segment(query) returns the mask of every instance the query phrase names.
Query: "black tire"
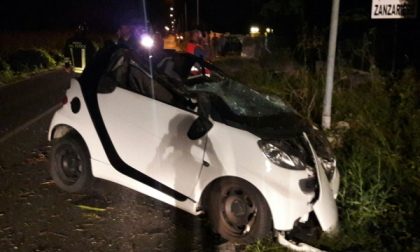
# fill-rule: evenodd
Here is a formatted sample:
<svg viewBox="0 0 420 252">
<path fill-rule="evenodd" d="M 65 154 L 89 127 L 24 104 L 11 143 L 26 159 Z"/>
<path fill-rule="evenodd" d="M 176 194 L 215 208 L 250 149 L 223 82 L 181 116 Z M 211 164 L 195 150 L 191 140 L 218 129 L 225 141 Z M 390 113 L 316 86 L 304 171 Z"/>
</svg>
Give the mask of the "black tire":
<svg viewBox="0 0 420 252">
<path fill-rule="evenodd" d="M 86 146 L 79 136 L 73 134 L 69 134 L 56 140 L 55 141 L 52 148 L 50 158 L 50 173 L 56 185 L 63 190 L 72 193 L 79 192 L 87 192 L 90 188 L 93 181 L 93 178 L 91 170 L 90 156 Z"/>
<path fill-rule="evenodd" d="M 245 244 L 251 243 L 257 240 L 272 237 L 272 219 L 270 210 L 264 198 L 258 190 L 248 182 L 232 178 L 227 178 L 214 184 L 211 188 L 209 192 L 206 204 L 207 215 L 215 231 L 225 239 L 236 243 Z"/>
</svg>

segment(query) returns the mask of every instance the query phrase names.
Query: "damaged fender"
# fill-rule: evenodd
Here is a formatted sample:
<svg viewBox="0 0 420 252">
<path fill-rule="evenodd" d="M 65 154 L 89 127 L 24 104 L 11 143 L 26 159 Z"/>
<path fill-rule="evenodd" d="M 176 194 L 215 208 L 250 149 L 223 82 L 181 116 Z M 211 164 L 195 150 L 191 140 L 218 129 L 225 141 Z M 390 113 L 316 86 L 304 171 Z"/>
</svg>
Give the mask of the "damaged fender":
<svg viewBox="0 0 420 252">
<path fill-rule="evenodd" d="M 314 211 L 320 224 L 323 231 L 328 232 L 333 232 L 337 228 L 338 222 L 338 212 L 334 195 L 333 191 L 324 170 L 316 153 L 305 132 L 304 136 L 309 146 L 311 151 L 314 158 L 314 162 L 316 167 L 317 175 L 319 186 L 319 198 L 313 206 Z"/>
</svg>

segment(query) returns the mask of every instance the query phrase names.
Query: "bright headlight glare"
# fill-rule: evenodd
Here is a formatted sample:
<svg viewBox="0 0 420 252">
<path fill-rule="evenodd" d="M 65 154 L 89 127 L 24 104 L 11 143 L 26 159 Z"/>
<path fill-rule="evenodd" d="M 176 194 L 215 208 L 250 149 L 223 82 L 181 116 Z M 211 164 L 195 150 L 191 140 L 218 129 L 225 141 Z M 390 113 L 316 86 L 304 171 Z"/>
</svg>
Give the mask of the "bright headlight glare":
<svg viewBox="0 0 420 252">
<path fill-rule="evenodd" d="M 273 163 L 281 167 L 291 169 L 298 170 L 302 170 L 306 169 L 304 164 L 298 157 L 291 155 L 287 153 L 275 144 L 273 143 L 262 140 L 261 139 L 258 143 L 258 144 L 260 148 L 268 159 Z"/>
<path fill-rule="evenodd" d="M 154 40 L 153 39 L 150 35 L 146 34 L 145 34 L 141 36 L 140 40 L 140 44 L 144 47 L 148 49 L 152 48 L 154 44 Z"/>
</svg>

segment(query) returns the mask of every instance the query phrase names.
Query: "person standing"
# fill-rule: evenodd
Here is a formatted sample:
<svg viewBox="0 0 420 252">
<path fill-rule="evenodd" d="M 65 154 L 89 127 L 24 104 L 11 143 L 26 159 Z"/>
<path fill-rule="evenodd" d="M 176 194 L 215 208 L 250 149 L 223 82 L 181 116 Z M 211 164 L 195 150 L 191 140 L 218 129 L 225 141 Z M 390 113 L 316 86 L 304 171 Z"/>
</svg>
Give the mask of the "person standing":
<svg viewBox="0 0 420 252">
<path fill-rule="evenodd" d="M 141 54 L 148 55 L 150 50 L 154 49 L 156 47 L 155 42 L 155 36 L 151 35 L 153 33 L 151 29 L 148 31 L 143 23 L 142 23 L 140 18 L 130 18 L 126 20 L 122 20 L 118 29 L 117 34 L 118 38 L 117 45 L 137 52 Z M 145 37 L 147 37 L 149 45 L 147 47 L 143 44 Z"/>
<path fill-rule="evenodd" d="M 202 40 L 203 40 L 201 31 L 199 30 L 194 30 L 192 32 L 190 41 L 187 43 L 186 48 L 186 52 L 187 52 L 196 56 L 204 59 L 207 58 L 207 55 L 204 49 L 201 44 Z"/>
<path fill-rule="evenodd" d="M 137 25 L 138 21 L 137 19 L 133 19 L 126 22 L 121 23 L 118 29 L 117 33 L 118 39 L 117 44 L 124 47 L 135 50 L 139 47 L 139 42 L 140 38 L 139 38 L 137 30 Z"/>
<path fill-rule="evenodd" d="M 64 53 L 65 70 L 70 73 L 72 70 L 76 73 L 82 73 L 87 64 L 92 60 L 96 52 L 96 49 L 94 45 L 91 40 L 87 38 L 87 29 L 88 29 L 86 24 L 80 24 L 77 29 L 75 34 L 65 42 Z"/>
</svg>

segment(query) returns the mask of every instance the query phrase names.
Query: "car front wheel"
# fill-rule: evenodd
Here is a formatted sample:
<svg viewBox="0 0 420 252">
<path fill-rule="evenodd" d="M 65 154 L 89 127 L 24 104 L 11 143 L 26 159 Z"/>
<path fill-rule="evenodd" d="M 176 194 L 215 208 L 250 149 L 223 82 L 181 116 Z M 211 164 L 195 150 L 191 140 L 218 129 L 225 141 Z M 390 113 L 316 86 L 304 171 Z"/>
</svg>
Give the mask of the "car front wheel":
<svg viewBox="0 0 420 252">
<path fill-rule="evenodd" d="M 88 150 L 85 144 L 81 139 L 81 138 L 72 134 L 70 134 L 56 140 L 51 151 L 50 164 L 50 173 L 56 185 L 60 188 L 68 192 L 83 192 L 88 190 L 93 180 L 93 177 L 91 171 L 90 158 Z"/>
<path fill-rule="evenodd" d="M 225 239 L 233 242 L 242 243 L 251 243 L 259 239 L 263 239 L 272 235 L 272 220 L 269 208 L 265 200 L 259 191 L 253 186 L 247 182 L 230 178 L 217 182 L 210 190 L 207 205 L 207 212 L 209 219 L 212 224 L 215 231 L 221 235 Z"/>
</svg>

